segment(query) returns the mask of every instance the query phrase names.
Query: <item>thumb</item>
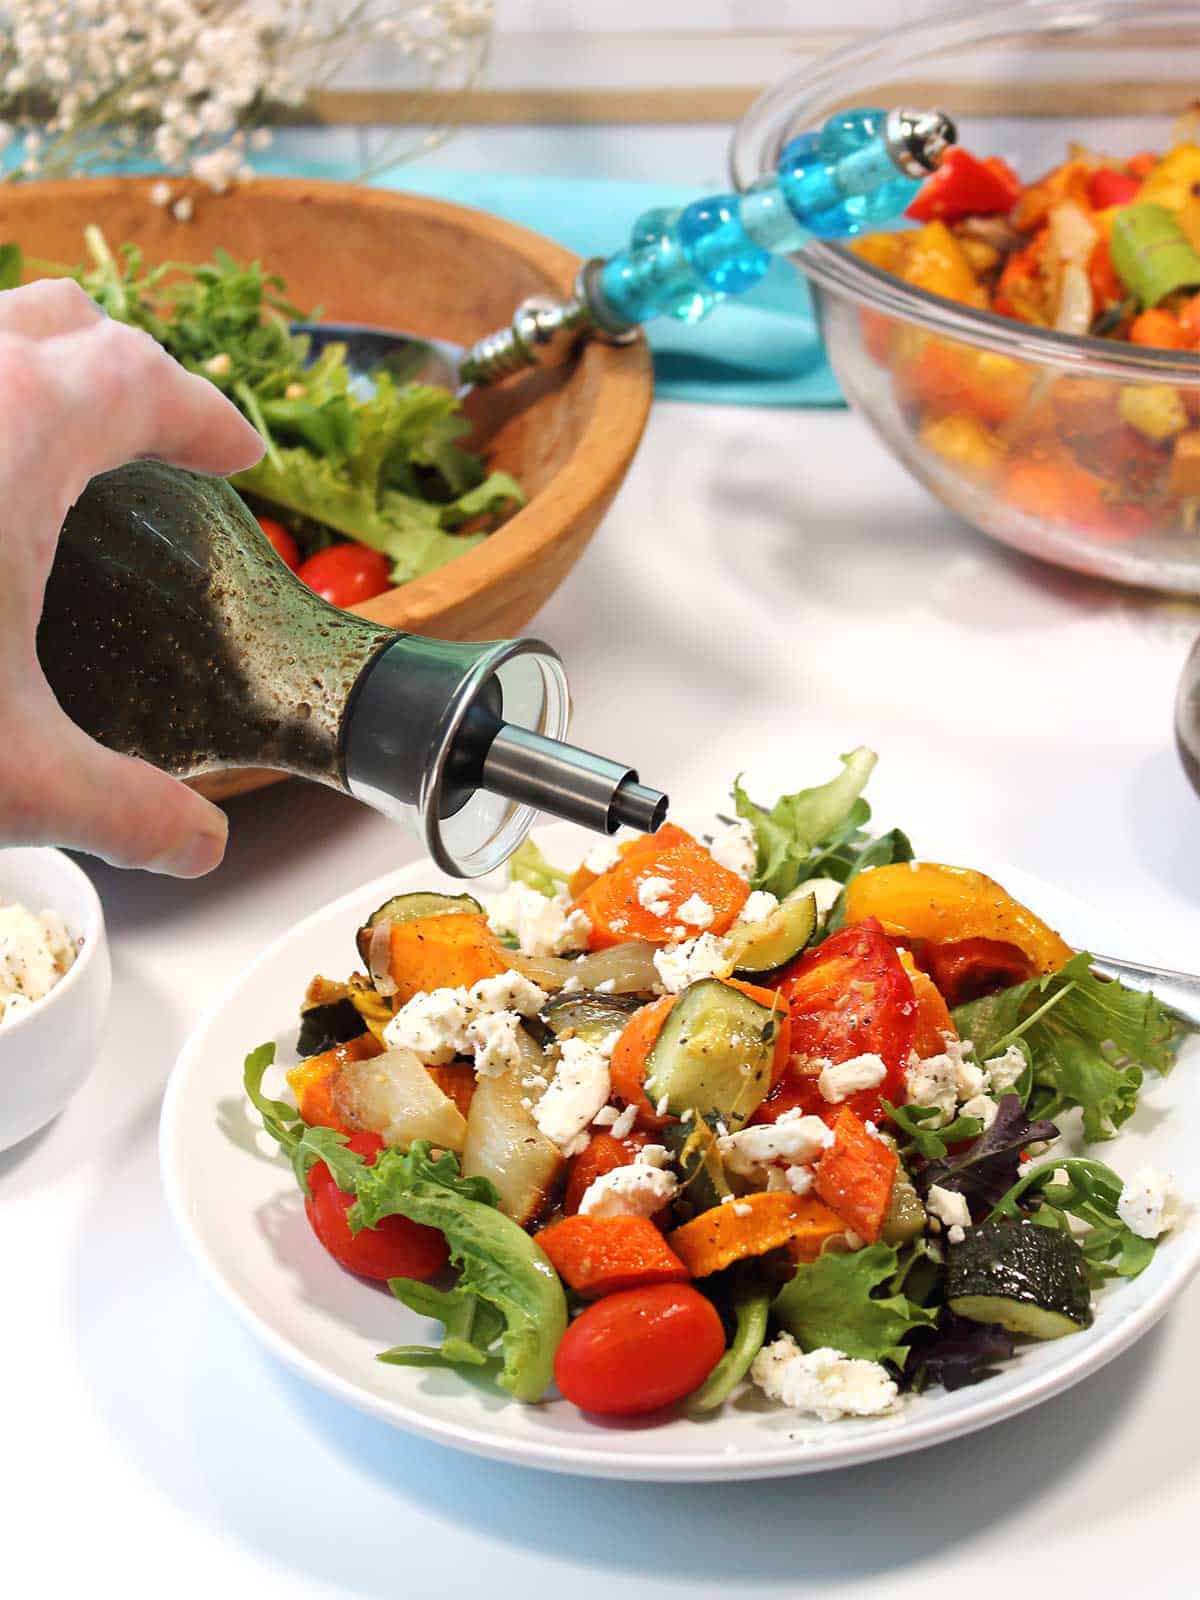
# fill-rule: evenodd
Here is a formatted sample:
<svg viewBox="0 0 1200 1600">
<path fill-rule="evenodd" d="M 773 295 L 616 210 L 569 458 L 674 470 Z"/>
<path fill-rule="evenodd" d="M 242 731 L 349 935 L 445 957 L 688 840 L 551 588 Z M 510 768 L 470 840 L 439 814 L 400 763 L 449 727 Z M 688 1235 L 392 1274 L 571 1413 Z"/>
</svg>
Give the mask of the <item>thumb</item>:
<svg viewBox="0 0 1200 1600">
<path fill-rule="evenodd" d="M 0 758 L 0 832 L 32 842 L 53 843 L 91 853 L 119 867 L 138 867 L 181 878 L 196 878 L 215 868 L 223 857 L 228 830 L 225 814 L 181 783 L 138 759 L 113 753 L 93 742 L 56 705 L 44 721 L 35 751 L 26 746 L 23 760 L 17 739 Z"/>
</svg>

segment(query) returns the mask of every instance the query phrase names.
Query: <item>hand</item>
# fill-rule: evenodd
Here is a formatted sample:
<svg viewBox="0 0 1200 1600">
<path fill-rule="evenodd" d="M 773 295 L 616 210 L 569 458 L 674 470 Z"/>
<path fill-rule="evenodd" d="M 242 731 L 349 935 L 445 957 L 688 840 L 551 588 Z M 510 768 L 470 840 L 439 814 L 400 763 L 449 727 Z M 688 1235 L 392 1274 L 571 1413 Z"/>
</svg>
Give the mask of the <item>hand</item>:
<svg viewBox="0 0 1200 1600">
<path fill-rule="evenodd" d="M 46 582 L 65 515 L 91 478 L 141 456 L 223 476 L 252 465 L 262 455 L 262 439 L 213 385 L 178 366 L 147 334 L 108 320 L 72 280 L 51 280 L 0 293 L 0 721 L 0 843 L 54 843 L 94 853 L 111 862 L 189 878 L 215 868 L 224 852 L 228 825 L 222 812 L 178 782 L 139 760 L 107 751 L 81 731 L 60 708 L 38 665 L 35 637 Z"/>
</svg>

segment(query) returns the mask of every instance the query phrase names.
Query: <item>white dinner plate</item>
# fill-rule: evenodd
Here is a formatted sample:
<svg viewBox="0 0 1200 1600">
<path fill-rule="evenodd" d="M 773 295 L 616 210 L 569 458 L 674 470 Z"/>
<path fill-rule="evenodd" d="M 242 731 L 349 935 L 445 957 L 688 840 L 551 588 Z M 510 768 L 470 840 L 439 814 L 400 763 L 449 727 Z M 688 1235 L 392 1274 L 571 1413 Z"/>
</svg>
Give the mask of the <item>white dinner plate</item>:
<svg viewBox="0 0 1200 1600">
<path fill-rule="evenodd" d="M 219 1292 L 279 1359 L 307 1380 L 388 1423 L 444 1444 L 527 1466 L 595 1476 L 670 1481 L 746 1479 L 834 1469 L 933 1445 L 1007 1417 L 1065 1389 L 1106 1364 L 1150 1328 L 1200 1264 L 1200 1165 L 1192 1159 L 1200 1089 L 1200 1049 L 1191 1041 L 1170 1078 L 1148 1077 L 1135 1118 L 1095 1153 L 1125 1175 L 1146 1161 L 1174 1174 L 1184 1205 L 1183 1220 L 1139 1279 L 1108 1285 L 1098 1294 L 1094 1326 L 1058 1341 L 1027 1347 L 995 1377 L 954 1393 L 937 1390 L 907 1400 L 898 1415 L 823 1424 L 776 1406 L 749 1389 L 710 1420 L 621 1423 L 592 1420 L 561 1399 L 527 1407 L 455 1372 L 384 1365 L 375 1354 L 394 1343 L 437 1342 L 438 1329 L 374 1286 L 341 1271 L 310 1233 L 290 1169 L 258 1126 L 240 1090 L 242 1059 L 253 1046 L 273 1038 L 282 1065 L 293 1064 L 298 1006 L 312 974 L 341 978 L 355 967 L 354 930 L 389 895 L 423 888 L 461 892 L 464 886 L 420 862 L 363 886 L 310 916 L 271 945 L 198 1025 L 179 1057 L 166 1093 L 161 1126 L 161 1159 L 166 1195 L 183 1237 Z M 1138 951 L 1121 949 L 1101 919 L 1079 901 L 1022 872 L 974 858 L 1075 943 L 1136 960 Z M 582 858 L 592 836 L 558 823 L 537 835 L 553 859 L 569 865 Z"/>
</svg>

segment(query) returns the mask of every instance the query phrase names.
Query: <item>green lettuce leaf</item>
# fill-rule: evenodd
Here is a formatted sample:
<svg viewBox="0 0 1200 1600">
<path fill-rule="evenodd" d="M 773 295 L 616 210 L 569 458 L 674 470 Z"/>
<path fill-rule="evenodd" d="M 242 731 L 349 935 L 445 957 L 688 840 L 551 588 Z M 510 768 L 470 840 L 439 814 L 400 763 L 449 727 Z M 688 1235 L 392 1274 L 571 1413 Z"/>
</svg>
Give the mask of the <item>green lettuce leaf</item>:
<svg viewBox="0 0 1200 1600">
<path fill-rule="evenodd" d="M 437 1349 L 421 1346 L 397 1346 L 380 1353 L 377 1360 L 396 1365 L 500 1366 L 499 1360 L 491 1355 L 492 1348 L 503 1331 L 506 1320 L 497 1308 L 461 1287 L 442 1290 L 420 1281 L 403 1278 L 389 1279 L 389 1289 L 401 1302 L 419 1314 L 442 1321 L 446 1330 L 441 1344 Z"/>
<path fill-rule="evenodd" d="M 902 1341 L 915 1328 L 934 1325 L 937 1313 L 919 1306 L 901 1293 L 881 1296 L 874 1293 L 898 1272 L 898 1253 L 889 1246 L 879 1244 L 853 1252 L 824 1254 L 811 1264 L 801 1266 L 772 1303 L 775 1317 L 806 1351 L 830 1346 L 851 1357 L 876 1361 L 889 1360 L 902 1367 L 909 1351 Z"/>
<path fill-rule="evenodd" d="M 448 1242 L 452 1264 L 460 1270 L 455 1290 L 488 1306 L 504 1320 L 499 1340 L 502 1363 L 496 1381 L 517 1399 L 533 1403 L 541 1398 L 552 1379 L 554 1354 L 567 1325 L 567 1308 L 561 1281 L 536 1241 L 498 1209 L 496 1191 L 485 1177 L 462 1177 L 456 1157 L 446 1151 L 433 1158 L 428 1141 L 416 1141 L 408 1152 L 385 1148 L 371 1166 L 347 1148 L 343 1136 L 328 1129 L 307 1128 L 299 1143 L 294 1160 L 303 1184 L 315 1161 L 325 1160 L 339 1188 L 357 1197 L 346 1218 L 353 1233 L 396 1214 L 441 1231 Z M 443 1304 L 452 1349 L 438 1358 L 457 1363 L 462 1361 L 464 1300 Z"/>
<path fill-rule="evenodd" d="M 871 750 L 861 747 L 842 759 L 843 771 L 828 783 L 781 797 L 769 811 L 753 802 L 736 779 L 733 790 L 737 815 L 750 823 L 756 835 L 758 858 L 753 887 L 765 889 L 782 898 L 805 879 L 817 875 L 842 876 L 826 867 L 837 865 L 837 853 L 861 838 L 861 829 L 870 816 L 869 806 L 860 797 L 878 758 Z"/>
<path fill-rule="evenodd" d="M 262 1092 L 262 1081 L 267 1069 L 274 1063 L 277 1048 L 273 1042 L 267 1042 L 255 1048 L 244 1059 L 243 1084 L 246 1095 L 262 1117 L 264 1128 L 286 1152 L 292 1153 L 296 1150 L 304 1125 L 298 1109 L 290 1103 L 268 1097 Z"/>
<path fill-rule="evenodd" d="M 1072 1106 L 1082 1107 L 1084 1135 L 1090 1141 L 1109 1138 L 1133 1114 L 1145 1069 L 1166 1073 L 1171 1067 L 1187 1026 L 1152 995 L 1098 977 L 1090 971 L 1091 956 L 1082 952 L 1057 971 L 956 1008 L 953 1015 L 960 1037 L 972 1039 L 979 1061 L 998 1055 L 1015 1039 L 1023 1039 L 1032 1056 L 1032 1084 L 1027 1106 L 1032 1117 L 1053 1119 Z"/>
</svg>

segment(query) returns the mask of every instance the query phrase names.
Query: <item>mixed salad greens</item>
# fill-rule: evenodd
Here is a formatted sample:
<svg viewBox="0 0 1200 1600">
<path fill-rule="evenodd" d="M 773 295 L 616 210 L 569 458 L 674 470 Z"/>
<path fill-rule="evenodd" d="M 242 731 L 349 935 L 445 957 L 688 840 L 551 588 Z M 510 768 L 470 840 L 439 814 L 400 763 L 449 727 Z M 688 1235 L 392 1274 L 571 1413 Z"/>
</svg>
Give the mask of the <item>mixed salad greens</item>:
<svg viewBox="0 0 1200 1600">
<path fill-rule="evenodd" d="M 921 189 L 906 214 L 917 227 L 867 236 L 850 247 L 862 258 L 922 290 L 1029 326 L 1171 351 L 1200 350 L 1200 110 L 1193 108 L 1176 126 L 1171 147 L 1122 159 L 1073 143 L 1066 159 L 1032 181 L 1024 181 L 1003 159 L 954 148 Z M 1045 365 L 933 335 L 871 310 L 861 322 L 866 349 L 890 376 L 893 393 L 934 466 L 958 472 L 1024 515 L 1084 528 L 1095 536 L 1117 541 L 1180 527 L 1194 533 L 1200 517 L 1200 433 L 1196 387 L 1160 381 L 1125 382 Z"/>
<path fill-rule="evenodd" d="M 748 1379 L 776 1402 L 824 1420 L 894 1412 L 909 1391 L 974 1384 L 1013 1356 L 1020 1341 L 1056 1338 L 1089 1326 L 1098 1285 L 1142 1272 L 1175 1219 L 1169 1181 L 1149 1168 L 1123 1178 L 1089 1152 L 1133 1115 L 1144 1072 L 1169 1072 L 1187 1026 L 1152 996 L 1103 979 L 1033 912 L 980 872 L 916 860 L 903 832 L 870 835 L 863 790 L 876 758 L 858 749 L 831 781 L 759 807 L 735 784 L 736 813 L 706 845 L 670 823 L 653 836 L 597 845 L 573 872 L 550 863 L 531 842 L 514 856 L 508 888 L 485 904 L 467 895 L 405 894 L 387 901 L 355 935 L 362 968 L 345 981 L 315 977 L 304 1000 L 291 1099 L 264 1090 L 276 1047 L 263 1044 L 246 1058 L 244 1085 L 267 1130 L 290 1157 L 316 1237 L 347 1270 L 384 1282 L 402 1303 L 445 1326 L 441 1344 L 385 1350 L 382 1361 L 473 1370 L 523 1402 L 539 1401 L 552 1385 L 587 1413 L 632 1417 L 686 1401 L 691 1416 L 713 1413 Z"/>
<path fill-rule="evenodd" d="M 28 260 L 14 242 L 0 246 L 0 288 L 14 287 L 30 276 L 70 274 L 111 317 L 145 330 L 188 370 L 210 380 L 241 410 L 267 442 L 264 459 L 232 480 L 256 510 L 270 512 L 263 529 L 291 566 L 299 568 L 342 539 L 375 553 L 371 567 L 376 591 L 425 575 L 479 544 L 490 527 L 524 501 L 521 488 L 508 473 L 493 472 L 461 442 L 471 430 L 457 397 L 444 388 L 398 381 L 381 369 L 364 388 L 347 365 L 345 346 L 331 344 L 310 360 L 310 339 L 291 332 L 290 323 L 312 318 L 286 300 L 284 279 L 219 250 L 208 263 L 170 262 L 148 267 L 138 246 L 126 244 L 114 254 L 98 226 L 85 229 L 86 261 L 72 268 Z"/>
</svg>

